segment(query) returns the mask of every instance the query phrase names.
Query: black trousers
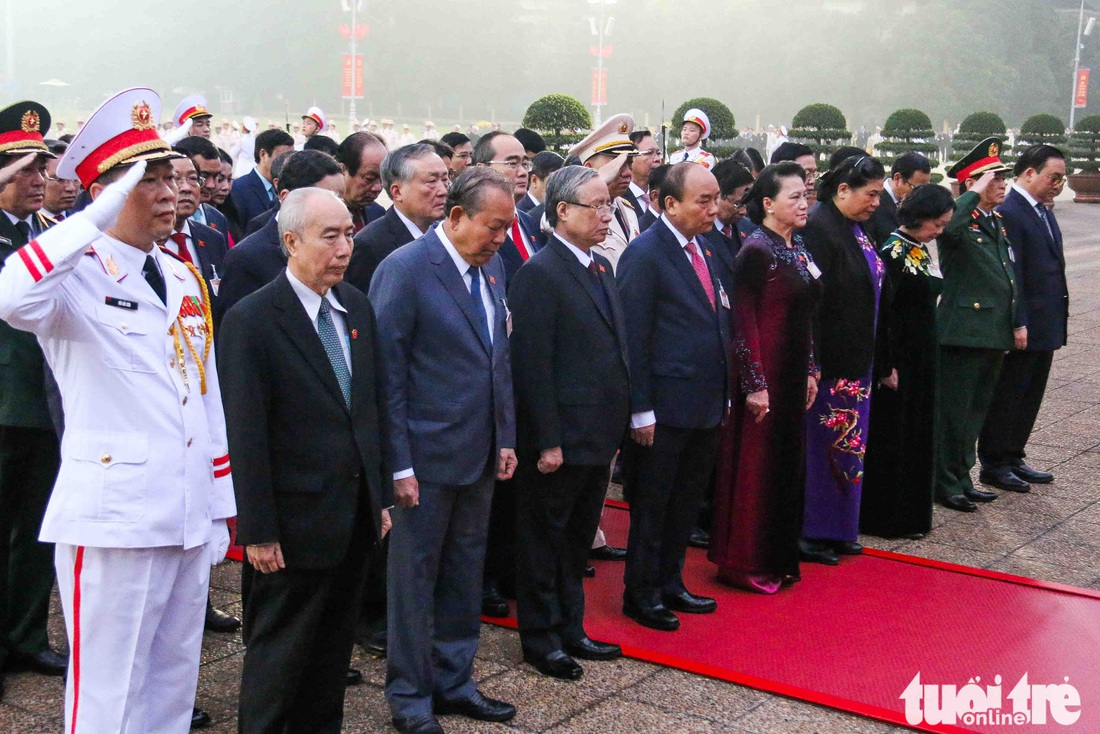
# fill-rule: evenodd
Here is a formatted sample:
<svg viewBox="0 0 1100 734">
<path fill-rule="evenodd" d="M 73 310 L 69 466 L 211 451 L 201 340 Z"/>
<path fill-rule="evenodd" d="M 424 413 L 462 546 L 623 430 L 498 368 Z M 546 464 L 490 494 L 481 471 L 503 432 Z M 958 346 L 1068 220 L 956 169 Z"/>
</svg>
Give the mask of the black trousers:
<svg viewBox="0 0 1100 734">
<path fill-rule="evenodd" d="M 59 445 L 56 433 L 51 429 L 0 426 L 0 666 L 8 650 L 35 655 L 48 649 L 47 627 L 50 596 L 55 577 L 53 544 L 38 541 L 38 535 L 60 464 Z"/>
<path fill-rule="evenodd" d="M 524 653 L 543 656 L 562 648 L 562 642 L 577 641 L 586 637 L 583 624 L 585 603 L 583 581 L 588 552 L 599 523 L 609 478 L 609 465 L 592 466 L 564 464 L 553 473 L 543 474 L 537 468 L 537 456 L 521 457 L 516 478 L 516 529 L 523 542 L 517 545 L 515 558 L 518 624 Z"/>
<path fill-rule="evenodd" d="M 249 633 L 241 681 L 238 731 L 242 734 L 339 734 L 342 728 L 346 672 L 349 666 L 363 580 L 373 547 L 373 526 L 360 520 L 343 561 L 331 569 L 284 569 L 271 574 L 253 573 L 244 614 Z"/>
<path fill-rule="evenodd" d="M 515 596 L 516 581 L 515 574 L 515 556 L 517 544 L 516 519 L 516 495 L 515 478 L 508 480 L 495 482 L 489 519 L 488 533 L 485 560 L 484 582 L 495 584 L 504 596 L 511 598 Z"/>
<path fill-rule="evenodd" d="M 978 456 L 984 470 L 1010 466 L 1018 466 L 1024 464 L 1026 444 L 1034 427 L 1043 399 L 1053 359 L 1053 351 L 1040 352 L 1014 351 L 1005 356 L 989 410 L 978 442 Z"/>
<path fill-rule="evenodd" d="M 643 606 L 660 604 L 662 595 L 675 595 L 685 590 L 681 575 L 687 545 L 698 518 L 699 509 L 715 466 L 719 435 L 718 427 L 703 429 L 682 429 L 657 424 L 653 445 L 648 448 L 637 447 L 632 457 L 637 472 L 630 505 L 631 523 L 625 574 L 625 597 Z"/>
</svg>

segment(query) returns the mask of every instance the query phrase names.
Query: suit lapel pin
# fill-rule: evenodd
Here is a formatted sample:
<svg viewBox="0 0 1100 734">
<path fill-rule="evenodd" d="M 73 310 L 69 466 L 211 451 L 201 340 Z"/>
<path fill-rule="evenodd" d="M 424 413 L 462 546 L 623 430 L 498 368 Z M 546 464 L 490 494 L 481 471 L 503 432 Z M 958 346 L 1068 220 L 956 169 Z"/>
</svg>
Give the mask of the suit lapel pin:
<svg viewBox="0 0 1100 734">
<path fill-rule="evenodd" d="M 205 244 L 203 240 L 198 240 L 198 246 L 201 247 L 205 247 Z"/>
<path fill-rule="evenodd" d="M 351 332 L 351 336 L 352 340 L 357 339 L 358 333 L 357 329 L 352 329 Z"/>
<path fill-rule="evenodd" d="M 707 256 L 711 258 L 712 254 L 710 250 L 705 250 Z"/>
<path fill-rule="evenodd" d="M 490 275 L 489 277 L 489 281 L 490 283 L 495 285 L 496 281 L 494 277 L 495 276 Z"/>
<path fill-rule="evenodd" d="M 601 265 L 600 264 L 599 268 L 601 272 L 606 272 L 606 270 L 605 266 Z"/>
</svg>

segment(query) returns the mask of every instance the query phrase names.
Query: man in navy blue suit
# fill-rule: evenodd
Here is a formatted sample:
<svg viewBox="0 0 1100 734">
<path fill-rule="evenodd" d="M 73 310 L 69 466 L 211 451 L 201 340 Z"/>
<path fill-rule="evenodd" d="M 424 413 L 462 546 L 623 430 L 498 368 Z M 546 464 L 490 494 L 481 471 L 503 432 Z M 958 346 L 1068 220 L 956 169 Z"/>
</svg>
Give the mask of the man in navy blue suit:
<svg viewBox="0 0 1100 734">
<path fill-rule="evenodd" d="M 387 154 L 386 144 L 376 134 L 360 131 L 350 135 L 341 142 L 334 157 L 344 170 L 346 183 L 343 198 L 353 218 L 353 225 L 356 235 L 365 227 L 383 216 L 386 210 L 375 201 L 383 189 L 381 170 L 382 163 Z"/>
<path fill-rule="evenodd" d="M 632 241 L 623 253 L 616 274 L 626 315 L 631 382 L 631 438 L 636 447 L 632 461 L 636 475 L 630 495 L 631 515 L 623 606 L 623 613 L 649 628 L 673 632 L 681 623 L 674 612 L 707 613 L 716 610 L 716 600 L 691 594 L 685 587 L 681 575 L 685 552 L 716 459 L 719 427 L 728 406 L 727 358 L 729 298 L 716 275 L 711 246 L 703 236 L 712 228 L 718 209 L 719 186 L 712 172 L 694 162 L 673 165 L 661 186 L 665 214 L 648 230 Z"/>
<path fill-rule="evenodd" d="M 178 142 L 174 148 L 190 157 L 194 162 L 201 180 L 200 203 L 189 219 L 212 228 L 225 236 L 229 245 L 233 245 L 227 218 L 210 203 L 219 185 L 224 179 L 222 172 L 220 155 L 217 147 L 208 139 L 192 135 Z"/>
<path fill-rule="evenodd" d="M 514 198 L 517 203 L 526 196 L 529 182 L 528 175 L 532 164 L 526 156 L 524 145 L 514 136 L 497 130 L 479 138 L 473 154 L 473 165 L 488 167 L 500 173 L 514 184 Z M 499 251 L 509 280 L 524 262 L 544 245 L 545 237 L 536 222 L 523 212 L 516 209 L 514 219 L 508 229 L 508 237 Z"/>
<path fill-rule="evenodd" d="M 1035 145 L 1023 152 L 1015 166 L 1016 182 L 997 210 L 1012 246 L 1016 279 L 1020 294 L 1015 315 L 1015 349 L 1005 356 L 995 392 L 978 444 L 981 467 L 980 480 L 985 484 L 1012 491 L 1027 492 L 1031 483 L 1049 483 L 1054 479 L 1051 473 L 1034 469 L 1025 463 L 1025 447 L 1040 408 L 1055 351 L 1067 343 L 1068 294 L 1062 236 L 1052 208 L 1055 197 L 1062 191 L 1067 170 L 1063 152 L 1049 145 Z"/>
<path fill-rule="evenodd" d="M 277 199 L 272 168 L 272 163 L 275 157 L 285 152 L 293 151 L 294 143 L 293 138 L 285 131 L 278 129 L 264 130 L 256 137 L 254 154 L 256 166 L 251 172 L 235 180 L 232 186 L 231 197 L 243 228 L 256 216 L 273 207 Z"/>
<path fill-rule="evenodd" d="M 400 733 L 443 734 L 435 715 L 458 714 L 484 721 L 507 721 L 515 716 L 515 706 L 482 696 L 471 676 L 480 633 L 480 595 L 488 516 L 495 479 L 510 479 L 516 467 L 513 391 L 508 342 L 510 321 L 504 291 L 504 268 L 497 254 L 515 212 L 511 183 L 495 172 L 473 167 L 459 176 L 448 190 L 446 219 L 424 236 L 393 252 L 380 264 L 368 295 L 376 313 L 389 431 L 383 431 L 388 464 L 393 469 L 394 497 L 388 579 L 389 645 L 385 695 Z"/>
<path fill-rule="evenodd" d="M 190 158 L 177 158 L 172 161 L 177 183 L 176 218 L 173 231 L 162 246 L 197 268 L 205 281 L 212 300 L 216 306 L 218 289 L 224 258 L 228 248 L 226 238 L 220 233 L 211 228 L 188 219 L 198 206 L 201 186 L 196 166 Z"/>
</svg>

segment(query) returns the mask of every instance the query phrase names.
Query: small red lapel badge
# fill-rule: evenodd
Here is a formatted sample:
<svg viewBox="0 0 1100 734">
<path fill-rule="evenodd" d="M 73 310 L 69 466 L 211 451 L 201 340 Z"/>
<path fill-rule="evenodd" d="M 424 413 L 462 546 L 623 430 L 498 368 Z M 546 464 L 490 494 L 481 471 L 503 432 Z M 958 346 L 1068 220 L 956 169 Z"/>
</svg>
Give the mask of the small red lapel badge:
<svg viewBox="0 0 1100 734">
<path fill-rule="evenodd" d="M 201 247 L 205 247 L 205 244 L 203 240 L 198 240 L 198 246 Z"/>
<path fill-rule="evenodd" d="M 491 274 L 489 277 L 489 281 L 491 284 L 495 284 L 496 283 L 495 279 Z"/>
<path fill-rule="evenodd" d="M 600 264 L 599 268 L 601 272 L 606 272 L 606 270 L 605 266 L 601 265 Z"/>
<path fill-rule="evenodd" d="M 706 250 L 706 253 L 708 257 L 712 256 L 712 254 L 710 250 Z"/>
<path fill-rule="evenodd" d="M 358 333 L 357 329 L 352 329 L 351 332 L 351 338 L 353 339 L 357 339 Z"/>
</svg>

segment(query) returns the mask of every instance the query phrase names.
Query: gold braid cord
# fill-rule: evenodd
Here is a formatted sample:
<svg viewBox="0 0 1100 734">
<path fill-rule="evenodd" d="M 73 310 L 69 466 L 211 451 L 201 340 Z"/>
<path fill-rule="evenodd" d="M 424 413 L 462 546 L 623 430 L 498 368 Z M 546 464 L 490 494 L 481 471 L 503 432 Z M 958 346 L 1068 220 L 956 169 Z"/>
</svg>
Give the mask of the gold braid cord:
<svg viewBox="0 0 1100 734">
<path fill-rule="evenodd" d="M 206 395 L 207 389 L 205 363 L 211 351 L 213 328 L 209 292 L 205 281 L 200 272 L 193 263 L 182 261 L 197 280 L 201 290 L 202 298 L 201 305 L 206 327 L 203 356 L 201 361 L 190 338 L 186 338 L 188 349 L 199 370 L 201 394 Z M 190 391 L 189 379 L 187 374 L 180 336 L 185 331 L 182 321 L 182 316 L 178 315 L 175 323 L 169 331 L 173 335 L 174 345 L 185 387 Z"/>
</svg>

